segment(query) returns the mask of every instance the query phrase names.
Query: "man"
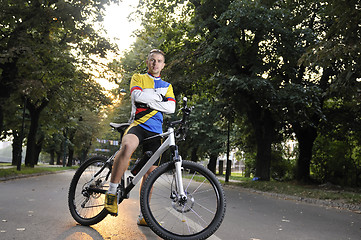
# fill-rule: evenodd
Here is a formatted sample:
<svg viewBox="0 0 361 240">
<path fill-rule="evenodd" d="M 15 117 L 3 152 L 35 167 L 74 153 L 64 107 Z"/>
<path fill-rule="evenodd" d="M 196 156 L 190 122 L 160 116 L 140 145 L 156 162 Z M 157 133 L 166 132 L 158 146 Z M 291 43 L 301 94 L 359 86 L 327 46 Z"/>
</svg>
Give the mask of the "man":
<svg viewBox="0 0 361 240">
<path fill-rule="evenodd" d="M 115 217 L 118 213 L 118 209 L 116 191 L 122 176 L 128 167 L 131 156 L 138 146 L 145 138 L 162 133 L 163 113 L 169 114 L 175 112 L 175 100 L 172 85 L 162 80 L 159 76 L 165 65 L 165 55 L 160 49 L 152 49 L 149 54 L 146 61 L 148 72 L 145 74 L 136 74 L 132 76 L 130 87 L 132 107 L 131 116 L 130 120 L 131 124 L 126 131 L 122 141 L 122 146 L 119 152 L 115 157 L 112 171 L 110 185 L 105 198 L 105 208 Z M 161 144 L 161 138 L 156 138 L 143 143 L 143 152 L 150 151 L 155 152 Z M 151 167 L 142 180 L 141 185 L 142 186 L 147 176 L 156 168 L 159 163 L 157 162 Z M 147 225 L 141 213 L 138 219 L 138 225 Z"/>
</svg>

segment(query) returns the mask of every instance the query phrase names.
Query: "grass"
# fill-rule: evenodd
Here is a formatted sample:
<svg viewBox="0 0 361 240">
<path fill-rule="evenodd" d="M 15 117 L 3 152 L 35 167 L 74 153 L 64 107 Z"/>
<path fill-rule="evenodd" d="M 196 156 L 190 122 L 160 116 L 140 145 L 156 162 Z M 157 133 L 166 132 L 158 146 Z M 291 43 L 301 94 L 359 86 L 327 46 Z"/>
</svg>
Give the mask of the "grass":
<svg viewBox="0 0 361 240">
<path fill-rule="evenodd" d="M 0 178 L 9 178 L 18 176 L 23 175 L 28 175 L 40 173 L 46 173 L 59 171 L 71 169 L 75 169 L 78 167 L 69 167 L 55 166 L 41 165 L 37 166 L 34 168 L 27 167 L 23 165 L 21 167 L 21 171 L 17 171 L 16 166 L 12 166 L 9 164 L 0 164 L 0 166 L 4 167 L 5 166 L 10 166 L 10 168 L 0 168 Z"/>
<path fill-rule="evenodd" d="M 269 192 L 288 195 L 297 197 L 318 199 L 323 200 L 327 200 L 338 201 L 350 204 L 361 204 L 361 189 L 353 188 L 343 188 L 338 186 L 328 185 L 324 186 L 320 185 L 310 185 L 300 184 L 296 182 L 292 181 L 288 182 L 280 182 L 272 180 L 270 181 L 252 181 L 252 178 L 245 178 L 240 175 L 236 173 L 232 173 L 231 180 L 237 180 L 241 182 L 230 182 L 226 184 L 236 185 L 248 188 L 265 192 Z"/>
</svg>

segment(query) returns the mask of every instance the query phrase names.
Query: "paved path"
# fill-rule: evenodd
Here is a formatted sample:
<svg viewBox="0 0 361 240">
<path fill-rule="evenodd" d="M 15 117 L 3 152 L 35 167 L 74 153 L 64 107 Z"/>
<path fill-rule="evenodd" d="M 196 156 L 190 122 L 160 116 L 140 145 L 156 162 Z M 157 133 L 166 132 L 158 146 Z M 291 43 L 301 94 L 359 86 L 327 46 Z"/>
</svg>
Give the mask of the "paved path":
<svg viewBox="0 0 361 240">
<path fill-rule="evenodd" d="M 67 192 L 74 170 L 60 173 L 0 182 L 0 239 L 55 240 L 88 239 L 98 240 L 113 239 L 140 240 L 144 239 L 151 240 L 159 239 L 149 228 L 136 226 L 136 219 L 139 209 L 139 200 L 138 189 L 134 189 L 130 199 L 124 201 L 119 208 L 120 215 L 116 218 L 109 216 L 100 223 L 90 227 L 85 227 L 77 225 L 70 215 L 67 204 Z M 361 235 L 361 214 L 348 211 L 322 207 L 293 201 L 279 199 L 234 187 L 226 187 L 227 207 L 226 217 L 221 227 L 211 239 L 236 240 L 295 240 L 308 239 L 323 240 L 344 240 L 348 239 L 359 240 Z"/>
</svg>

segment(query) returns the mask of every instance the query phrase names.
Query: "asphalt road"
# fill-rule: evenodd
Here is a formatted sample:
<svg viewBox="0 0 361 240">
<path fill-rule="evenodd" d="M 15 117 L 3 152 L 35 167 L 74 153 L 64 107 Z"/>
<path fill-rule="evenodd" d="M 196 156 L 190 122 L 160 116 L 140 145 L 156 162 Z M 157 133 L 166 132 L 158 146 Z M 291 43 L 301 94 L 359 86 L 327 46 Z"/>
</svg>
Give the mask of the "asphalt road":
<svg viewBox="0 0 361 240">
<path fill-rule="evenodd" d="M 116 217 L 107 216 L 102 222 L 91 227 L 78 226 L 70 215 L 67 204 L 67 192 L 74 170 L 60 173 L 8 181 L 0 183 L 0 239 L 25 239 L 44 240 L 53 239 L 57 240 L 86 239 L 100 240 L 105 239 L 117 239 L 138 240 L 145 239 L 150 240 L 159 239 L 148 227 L 138 227 L 135 222 L 139 211 L 138 189 L 134 189 L 130 199 L 124 201 L 119 208 L 120 215 Z M 345 240 L 350 239 L 361 240 L 361 215 L 350 211 L 324 207 L 275 198 L 253 193 L 237 188 L 226 187 L 227 207 L 226 217 L 221 227 L 210 239 L 237 240 L 297 240 L 306 239 Z"/>
</svg>

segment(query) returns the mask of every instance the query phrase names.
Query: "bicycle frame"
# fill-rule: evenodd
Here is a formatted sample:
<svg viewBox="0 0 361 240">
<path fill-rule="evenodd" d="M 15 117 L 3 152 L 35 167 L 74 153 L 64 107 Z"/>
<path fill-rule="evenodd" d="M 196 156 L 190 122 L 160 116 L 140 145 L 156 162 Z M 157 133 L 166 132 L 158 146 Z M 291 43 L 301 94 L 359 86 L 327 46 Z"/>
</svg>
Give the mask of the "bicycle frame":
<svg viewBox="0 0 361 240">
<path fill-rule="evenodd" d="M 182 168 L 182 159 L 178 153 L 178 149 L 175 143 L 174 127 L 169 127 L 167 132 L 160 134 L 144 139 L 144 141 L 149 140 L 153 138 L 160 137 L 164 137 L 168 136 L 162 144 L 141 169 L 135 176 L 128 176 L 129 181 L 129 185 L 126 178 L 126 173 L 123 174 L 122 180 L 123 189 L 118 190 L 118 202 L 121 203 L 125 199 L 129 198 L 129 193 L 147 172 L 150 168 L 164 152 L 170 148 L 173 148 L 174 154 L 173 162 L 175 162 L 176 176 L 176 185 L 178 190 L 179 196 L 181 200 L 186 200 L 187 198 L 184 190 L 182 181 L 179 180 L 182 179 L 181 166 Z M 112 161 L 119 150 L 111 156 L 108 160 L 106 164 L 95 174 L 89 182 L 90 183 L 103 171 L 107 164 L 111 164 L 111 160 Z M 87 190 L 91 192 L 106 194 L 106 190 L 102 190 L 95 188 L 88 187 Z M 106 177 L 108 178 L 110 174 Z"/>
<path fill-rule="evenodd" d="M 142 178 L 147 172 L 166 150 L 170 148 L 174 148 L 174 157 L 173 161 L 175 162 L 176 170 L 176 185 L 178 189 L 178 193 L 182 200 L 186 200 L 186 196 L 183 189 L 183 182 L 178 180 L 181 179 L 181 170 L 182 162 L 181 158 L 178 153 L 177 147 L 175 143 L 175 136 L 173 127 L 169 127 L 167 132 L 150 137 L 144 140 L 145 141 L 157 137 L 167 137 L 165 141 L 162 144 L 141 169 L 134 177 L 129 176 L 130 182 L 126 181 L 126 174 L 125 172 L 122 178 L 124 189 L 118 193 L 119 204 L 124 199 L 128 198 L 130 192 L 134 187 Z"/>
</svg>

